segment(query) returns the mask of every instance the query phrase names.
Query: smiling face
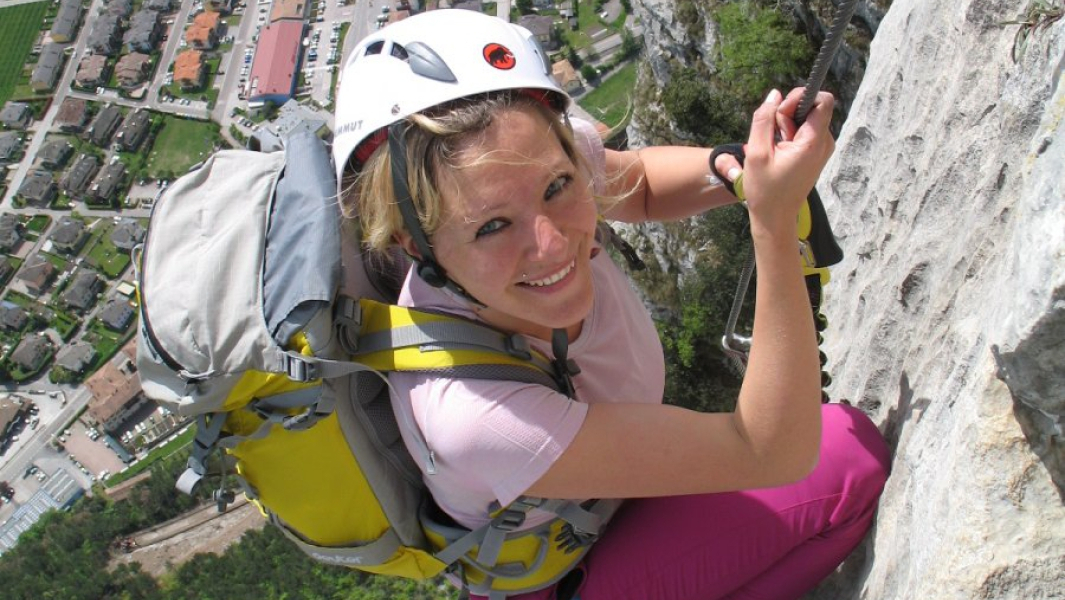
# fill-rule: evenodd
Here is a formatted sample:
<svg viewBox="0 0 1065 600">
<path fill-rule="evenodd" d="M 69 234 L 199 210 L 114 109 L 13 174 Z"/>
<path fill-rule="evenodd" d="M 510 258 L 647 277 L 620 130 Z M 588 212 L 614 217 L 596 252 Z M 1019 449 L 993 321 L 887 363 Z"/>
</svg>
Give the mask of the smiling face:
<svg viewBox="0 0 1065 600">
<path fill-rule="evenodd" d="M 480 134 L 472 135 L 455 158 L 459 168 L 446 170 L 440 177 L 439 185 L 445 214 L 431 239 L 438 260 L 454 281 L 485 306 L 479 313 L 487 322 L 504 329 L 550 339 L 551 328 L 566 328 L 573 340 L 592 305 L 593 292 L 590 262 L 598 213 L 586 172 L 571 160 L 543 114 L 530 106 L 517 105 L 496 115 L 491 125 Z"/>
</svg>

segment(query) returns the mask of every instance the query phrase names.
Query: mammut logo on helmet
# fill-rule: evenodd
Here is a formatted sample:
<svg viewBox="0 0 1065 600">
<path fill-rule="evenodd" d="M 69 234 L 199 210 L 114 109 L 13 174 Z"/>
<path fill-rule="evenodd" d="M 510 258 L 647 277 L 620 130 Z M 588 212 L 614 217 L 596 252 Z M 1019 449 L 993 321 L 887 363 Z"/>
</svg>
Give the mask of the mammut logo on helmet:
<svg viewBox="0 0 1065 600">
<path fill-rule="evenodd" d="M 492 66 L 501 70 L 508 70 L 514 67 L 516 63 L 515 56 L 509 49 L 502 45 L 497 43 L 490 43 L 483 48 L 483 55 L 486 61 Z"/>
</svg>

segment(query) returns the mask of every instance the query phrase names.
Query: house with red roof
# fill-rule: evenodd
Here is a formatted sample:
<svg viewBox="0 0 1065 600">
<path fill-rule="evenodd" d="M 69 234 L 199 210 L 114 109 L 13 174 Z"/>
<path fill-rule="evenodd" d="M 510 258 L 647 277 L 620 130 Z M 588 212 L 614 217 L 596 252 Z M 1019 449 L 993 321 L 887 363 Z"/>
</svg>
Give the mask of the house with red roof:
<svg viewBox="0 0 1065 600">
<path fill-rule="evenodd" d="M 284 20 L 269 24 L 261 32 L 257 50 L 250 74 L 248 86 L 248 96 L 249 108 L 256 109 L 269 102 L 279 105 L 293 97 L 298 80 L 301 43 L 304 27 L 303 21 Z"/>
<path fill-rule="evenodd" d="M 178 85 L 184 90 L 192 90 L 200 87 L 204 84 L 206 70 L 202 52 L 198 50 L 187 50 L 178 55 L 175 61 L 174 68 L 174 83 Z"/>
<path fill-rule="evenodd" d="M 197 14 L 192 25 L 186 31 L 185 38 L 189 46 L 201 50 L 214 48 L 218 45 L 219 39 L 219 26 L 221 22 L 219 12 L 206 11 Z"/>
</svg>

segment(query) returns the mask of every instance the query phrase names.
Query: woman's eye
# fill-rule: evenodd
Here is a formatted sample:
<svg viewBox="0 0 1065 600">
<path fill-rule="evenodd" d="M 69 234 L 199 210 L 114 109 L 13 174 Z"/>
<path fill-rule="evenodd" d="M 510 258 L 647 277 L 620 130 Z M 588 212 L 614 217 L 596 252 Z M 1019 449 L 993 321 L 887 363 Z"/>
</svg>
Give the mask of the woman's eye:
<svg viewBox="0 0 1065 600">
<path fill-rule="evenodd" d="M 544 198 L 549 200 L 562 191 L 565 187 L 568 184 L 573 180 L 572 176 L 568 175 L 563 175 L 558 177 L 551 182 L 545 192 Z"/>
<path fill-rule="evenodd" d="M 479 228 L 476 233 L 476 237 L 480 237 L 494 233 L 503 228 L 506 224 L 503 220 L 495 219 L 486 223 Z"/>
</svg>

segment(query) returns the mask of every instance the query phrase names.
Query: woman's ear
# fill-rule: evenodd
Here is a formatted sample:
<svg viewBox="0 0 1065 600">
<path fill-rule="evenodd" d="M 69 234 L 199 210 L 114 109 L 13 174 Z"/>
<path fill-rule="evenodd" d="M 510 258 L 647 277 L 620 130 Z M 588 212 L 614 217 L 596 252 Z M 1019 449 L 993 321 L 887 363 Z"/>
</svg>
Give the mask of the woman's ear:
<svg viewBox="0 0 1065 600">
<path fill-rule="evenodd" d="M 411 235 L 405 231 L 399 231 L 393 234 L 393 240 L 404 252 L 408 256 L 414 260 L 421 260 L 421 256 L 416 247 Z"/>
</svg>

